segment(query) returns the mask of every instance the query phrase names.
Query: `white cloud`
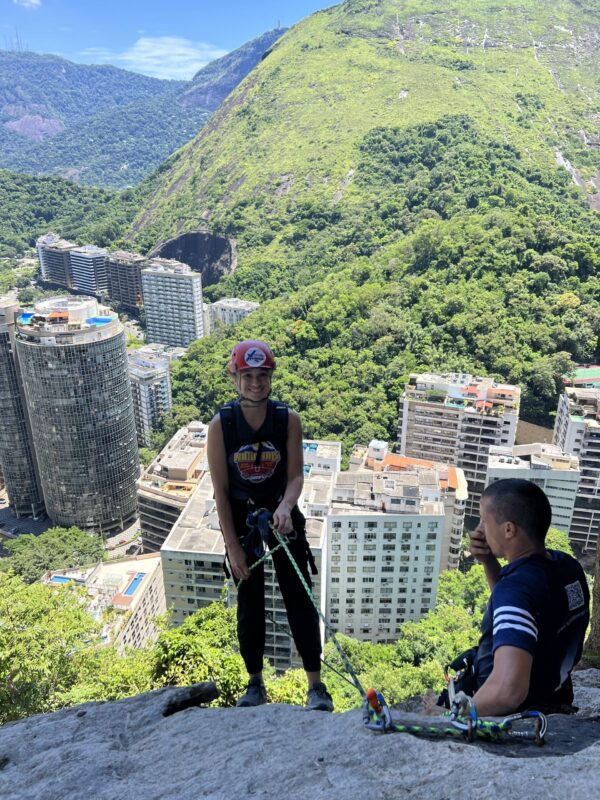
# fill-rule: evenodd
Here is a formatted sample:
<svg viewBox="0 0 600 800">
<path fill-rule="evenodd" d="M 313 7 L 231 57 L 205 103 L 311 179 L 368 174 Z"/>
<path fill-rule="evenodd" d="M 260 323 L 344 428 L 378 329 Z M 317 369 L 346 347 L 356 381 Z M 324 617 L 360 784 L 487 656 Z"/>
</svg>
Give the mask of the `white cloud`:
<svg viewBox="0 0 600 800">
<path fill-rule="evenodd" d="M 14 4 L 29 9 L 39 8 L 41 5 L 41 0 L 12 0 Z"/>
<path fill-rule="evenodd" d="M 154 37 L 142 36 L 128 49 L 119 53 L 113 52 L 105 48 L 89 48 L 79 54 L 87 60 L 96 63 L 107 63 L 153 77 L 185 80 L 189 79 L 200 69 L 215 59 L 225 55 L 227 51 L 205 42 L 197 42 L 177 37 Z"/>
</svg>

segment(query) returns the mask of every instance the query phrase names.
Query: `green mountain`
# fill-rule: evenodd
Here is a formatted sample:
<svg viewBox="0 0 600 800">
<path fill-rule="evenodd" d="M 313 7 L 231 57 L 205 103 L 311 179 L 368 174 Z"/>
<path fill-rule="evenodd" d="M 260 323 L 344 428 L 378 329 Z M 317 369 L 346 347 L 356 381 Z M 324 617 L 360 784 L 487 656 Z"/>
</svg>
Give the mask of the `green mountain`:
<svg viewBox="0 0 600 800">
<path fill-rule="evenodd" d="M 109 66 L 91 66 L 75 64 L 58 57 L 24 52 L 0 51 L 0 167 L 28 173 L 60 175 L 84 183 L 121 188 L 137 184 L 179 147 L 196 135 L 216 106 L 254 66 L 283 31 L 278 30 L 267 33 L 200 71 L 192 81 L 168 81 L 147 77 Z"/>
<path fill-rule="evenodd" d="M 561 156 L 579 169 L 587 191 L 598 193 L 600 179 L 596 174 L 600 141 L 598 32 L 600 8 L 597 2 L 510 0 L 501 8 L 486 0 L 455 0 L 446 11 L 434 0 L 416 0 L 400 3 L 383 0 L 348 0 L 340 5 L 312 15 L 287 33 L 216 114 L 209 127 L 181 151 L 137 227 L 158 238 L 192 228 L 209 213 L 213 222 L 224 218 L 228 210 L 241 203 L 256 222 L 280 215 L 290 202 L 308 198 L 343 206 L 362 201 L 365 193 L 357 185 L 356 175 L 362 139 L 374 128 L 411 125 L 438 120 L 445 115 L 467 114 L 481 133 L 515 146 L 524 157 L 541 166 L 553 166 Z M 270 249 L 279 250 L 277 240 Z"/>
<path fill-rule="evenodd" d="M 351 0 L 313 15 L 291 29 L 220 107 L 197 137 L 173 156 L 131 230 L 131 238 L 143 249 L 183 232 L 205 227 L 237 239 L 237 270 L 212 290 L 213 295 L 233 293 L 266 301 L 237 331 L 271 338 L 279 354 L 279 393 L 300 408 L 308 434 L 341 436 L 347 444 L 376 436 L 393 439 L 398 393 L 408 372 L 417 368 L 474 370 L 524 384 L 523 416 L 548 423 L 564 373 L 573 361 L 597 360 L 600 314 L 598 190 L 600 186 L 600 6 L 595 2 L 509 0 L 501 6 L 486 0 L 454 0 L 444 8 L 432 0 Z M 176 402 L 207 417 L 230 390 L 222 369 L 234 332 L 227 330 L 195 346 L 174 377 Z"/>
</svg>

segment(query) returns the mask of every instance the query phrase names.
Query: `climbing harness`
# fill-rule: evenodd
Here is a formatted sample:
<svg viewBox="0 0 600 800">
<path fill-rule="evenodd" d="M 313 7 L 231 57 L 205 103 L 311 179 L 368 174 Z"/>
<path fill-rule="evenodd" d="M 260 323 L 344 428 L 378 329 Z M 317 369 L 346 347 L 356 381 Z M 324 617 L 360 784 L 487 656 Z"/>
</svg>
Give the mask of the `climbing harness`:
<svg viewBox="0 0 600 800">
<path fill-rule="evenodd" d="M 427 725 L 406 725 L 394 720 L 382 693 L 370 688 L 365 691 L 348 658 L 316 601 L 311 589 L 289 549 L 286 536 L 280 533 L 272 524 L 272 513 L 266 509 L 258 509 L 248 515 L 247 520 L 254 547 L 260 539 L 259 545 L 253 552 L 258 559 L 248 569 L 253 570 L 277 550 L 284 549 L 327 632 L 338 652 L 354 686 L 362 697 L 363 721 L 368 729 L 382 733 L 398 732 L 431 737 L 452 736 L 471 742 L 477 739 L 499 742 L 509 738 L 532 740 L 539 746 L 543 745 L 547 727 L 547 719 L 541 712 L 529 710 L 509 715 L 500 720 L 478 718 L 472 698 L 462 691 L 455 692 L 455 683 L 461 676 L 460 670 L 454 677 L 449 674 L 449 666 L 444 669 L 451 706 L 449 715 Z M 264 546 L 268 544 L 271 531 L 279 544 L 267 551 Z M 517 727 L 519 721 L 525 721 L 527 726 Z M 464 713 L 465 706 L 469 713 Z"/>
</svg>

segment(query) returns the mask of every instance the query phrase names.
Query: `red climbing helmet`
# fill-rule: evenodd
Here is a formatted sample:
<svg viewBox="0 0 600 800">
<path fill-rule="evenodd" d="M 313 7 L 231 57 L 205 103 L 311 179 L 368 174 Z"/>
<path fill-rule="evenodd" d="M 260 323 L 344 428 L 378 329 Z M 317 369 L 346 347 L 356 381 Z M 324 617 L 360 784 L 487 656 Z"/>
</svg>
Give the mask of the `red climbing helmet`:
<svg viewBox="0 0 600 800">
<path fill-rule="evenodd" d="M 228 367 L 230 373 L 235 374 L 240 371 L 254 368 L 258 368 L 274 370 L 276 365 L 271 349 L 265 342 L 258 340 L 244 340 L 235 345 L 231 353 L 231 357 Z"/>
</svg>

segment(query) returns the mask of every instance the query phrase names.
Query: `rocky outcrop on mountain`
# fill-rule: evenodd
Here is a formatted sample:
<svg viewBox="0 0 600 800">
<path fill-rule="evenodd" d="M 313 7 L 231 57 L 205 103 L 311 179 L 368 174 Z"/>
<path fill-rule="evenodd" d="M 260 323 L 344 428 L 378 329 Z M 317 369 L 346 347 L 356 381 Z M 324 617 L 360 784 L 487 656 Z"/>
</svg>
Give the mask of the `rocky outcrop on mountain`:
<svg viewBox="0 0 600 800">
<path fill-rule="evenodd" d="M 27 139 L 36 142 L 40 142 L 47 138 L 51 138 L 63 131 L 65 126 L 60 119 L 52 119 L 45 118 L 37 114 L 26 114 L 17 119 L 5 122 L 4 125 L 7 129 L 15 132 Z"/>
<path fill-rule="evenodd" d="M 149 254 L 154 257 L 172 258 L 191 266 L 193 270 L 202 274 L 204 286 L 217 283 L 220 278 L 234 270 L 237 261 L 235 241 L 206 231 L 193 231 L 160 244 Z"/>
<path fill-rule="evenodd" d="M 576 717 L 551 716 L 546 746 L 540 748 L 527 741 L 469 744 L 457 738 L 429 739 L 403 734 L 380 735 L 363 727 L 361 711 L 330 715 L 283 705 L 269 705 L 253 709 L 198 708 L 206 684 L 195 690 L 169 688 L 112 703 L 93 703 L 5 725 L 0 731 L 0 794 L 4 797 L 31 800 L 42 798 L 113 800 L 122 796 L 147 800 L 181 800 L 245 798 L 312 800 L 347 800 L 363 797 L 393 798 L 408 797 L 426 800 L 496 800 L 501 797 L 559 800 L 597 797 L 600 779 L 600 670 L 590 670 L 575 674 L 576 698 L 582 709 Z M 429 719 L 407 714 L 412 721 L 424 723 Z"/>
<path fill-rule="evenodd" d="M 196 73 L 191 82 L 191 86 L 182 94 L 182 104 L 187 107 L 198 107 L 210 110 L 215 110 L 227 96 L 263 58 L 273 44 L 286 32 L 287 28 L 276 28 L 246 43 L 239 48 L 223 57 L 214 61 Z"/>
</svg>

